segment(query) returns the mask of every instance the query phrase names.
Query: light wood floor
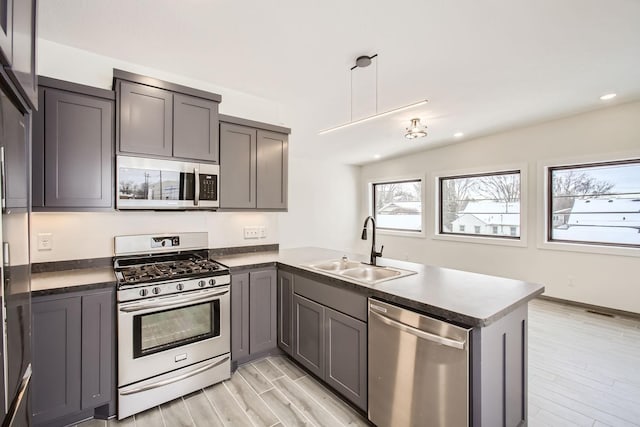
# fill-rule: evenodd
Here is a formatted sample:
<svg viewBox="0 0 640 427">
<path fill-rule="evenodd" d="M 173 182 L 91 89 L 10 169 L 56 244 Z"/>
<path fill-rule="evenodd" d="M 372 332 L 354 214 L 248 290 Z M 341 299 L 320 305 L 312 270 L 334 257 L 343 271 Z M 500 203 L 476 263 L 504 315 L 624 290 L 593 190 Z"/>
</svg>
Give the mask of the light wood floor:
<svg viewBox="0 0 640 427">
<path fill-rule="evenodd" d="M 582 309 L 548 301 L 534 300 L 529 307 L 529 427 L 584 426 L 597 427 L 640 426 L 640 319 L 610 318 L 588 313 Z M 230 380 L 121 421 L 112 420 L 108 422 L 95 420 L 83 423 L 78 427 L 124 426 L 128 427 L 187 426 L 254 426 L 258 427 L 310 425 L 323 426 L 365 426 L 368 422 L 317 382 L 284 357 L 275 357 L 260 360 L 240 368 Z"/>
</svg>

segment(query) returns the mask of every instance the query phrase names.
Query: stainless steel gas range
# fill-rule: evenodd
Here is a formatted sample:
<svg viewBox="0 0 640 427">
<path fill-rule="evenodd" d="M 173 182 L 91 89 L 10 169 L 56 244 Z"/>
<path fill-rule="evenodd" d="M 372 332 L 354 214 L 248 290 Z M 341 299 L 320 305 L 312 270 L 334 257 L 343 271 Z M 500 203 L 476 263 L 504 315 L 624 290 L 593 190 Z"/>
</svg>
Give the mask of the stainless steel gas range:
<svg viewBox="0 0 640 427">
<path fill-rule="evenodd" d="M 175 234 L 120 236 L 115 238 L 115 271 L 118 283 L 117 298 L 118 324 L 118 419 L 123 418 L 226 379 L 230 377 L 230 276 L 227 268 L 208 258 L 208 233 L 173 233 Z"/>
</svg>

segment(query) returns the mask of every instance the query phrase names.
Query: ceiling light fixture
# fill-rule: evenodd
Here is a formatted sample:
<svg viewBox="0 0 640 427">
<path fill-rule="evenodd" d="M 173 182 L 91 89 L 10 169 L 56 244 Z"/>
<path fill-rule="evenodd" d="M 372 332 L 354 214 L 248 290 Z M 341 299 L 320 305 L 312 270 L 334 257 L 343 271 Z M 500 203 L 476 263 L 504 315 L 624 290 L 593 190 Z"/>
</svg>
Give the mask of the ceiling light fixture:
<svg viewBox="0 0 640 427">
<path fill-rule="evenodd" d="M 375 159 L 380 159 L 381 157 L 381 155 L 379 154 L 374 154 L 373 157 Z"/>
<path fill-rule="evenodd" d="M 426 133 L 427 126 L 420 124 L 420 118 L 411 119 L 411 124 L 407 129 L 406 127 L 407 132 L 404 136 L 409 139 L 413 139 L 427 136 L 427 131 Z"/>
<path fill-rule="evenodd" d="M 378 114 L 378 84 L 377 59 L 375 64 L 376 68 L 375 101 L 375 114 L 353 121 L 353 70 L 357 68 L 365 68 L 372 64 L 372 60 L 379 56 L 375 54 L 371 56 L 364 55 L 356 58 L 355 65 L 350 68 L 351 78 L 351 120 L 346 123 L 319 131 L 317 135 L 322 135 L 351 126 L 386 116 L 422 105 L 426 104 L 429 101 L 425 99 L 417 102 L 382 112 Z"/>
<path fill-rule="evenodd" d="M 464 136 L 464 133 L 462 132 L 457 132 L 452 135 L 456 138 L 460 138 Z"/>
<path fill-rule="evenodd" d="M 618 95 L 615 93 L 611 93 L 603 95 L 600 98 L 600 100 L 610 100 L 616 97 Z"/>
</svg>

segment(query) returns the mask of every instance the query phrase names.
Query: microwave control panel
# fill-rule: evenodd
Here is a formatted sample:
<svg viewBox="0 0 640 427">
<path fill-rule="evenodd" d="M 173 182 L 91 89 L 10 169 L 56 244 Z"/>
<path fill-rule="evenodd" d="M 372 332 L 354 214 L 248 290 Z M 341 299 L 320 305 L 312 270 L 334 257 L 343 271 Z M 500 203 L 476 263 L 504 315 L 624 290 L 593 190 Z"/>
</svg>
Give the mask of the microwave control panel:
<svg viewBox="0 0 640 427">
<path fill-rule="evenodd" d="M 200 174 L 200 200 L 209 201 L 217 201 L 218 197 L 217 193 L 218 187 L 218 176 L 211 174 Z"/>
</svg>

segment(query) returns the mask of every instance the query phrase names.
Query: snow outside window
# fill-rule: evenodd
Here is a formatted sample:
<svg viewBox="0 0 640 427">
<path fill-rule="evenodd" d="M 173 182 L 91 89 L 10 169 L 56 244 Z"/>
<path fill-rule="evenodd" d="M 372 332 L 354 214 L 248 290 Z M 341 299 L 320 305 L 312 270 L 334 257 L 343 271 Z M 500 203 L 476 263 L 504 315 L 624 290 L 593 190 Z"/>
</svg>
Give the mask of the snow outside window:
<svg viewBox="0 0 640 427">
<path fill-rule="evenodd" d="M 520 171 L 508 171 L 502 172 L 444 177 L 439 178 L 440 209 L 439 216 L 439 234 L 479 236 L 510 239 L 519 239 L 521 223 L 520 211 L 521 189 L 521 176 Z"/>
<path fill-rule="evenodd" d="M 640 159 L 592 164 L 548 167 L 548 190 L 548 240 L 555 242 L 581 243 L 629 247 L 640 247 Z"/>
<path fill-rule="evenodd" d="M 422 181 L 419 179 L 402 181 L 373 183 L 373 210 L 377 228 L 382 229 L 413 232 L 421 232 L 423 223 L 422 218 Z"/>
</svg>

